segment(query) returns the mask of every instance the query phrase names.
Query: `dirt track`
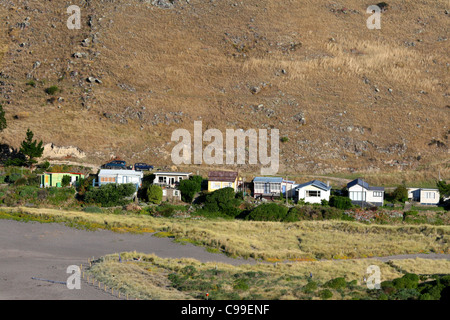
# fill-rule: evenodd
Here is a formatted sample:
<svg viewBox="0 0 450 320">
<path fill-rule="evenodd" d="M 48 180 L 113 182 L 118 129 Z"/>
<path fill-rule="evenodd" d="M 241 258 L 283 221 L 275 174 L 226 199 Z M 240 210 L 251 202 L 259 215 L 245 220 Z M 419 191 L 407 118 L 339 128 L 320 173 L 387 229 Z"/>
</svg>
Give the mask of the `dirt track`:
<svg viewBox="0 0 450 320">
<path fill-rule="evenodd" d="M 203 262 L 216 261 L 237 265 L 255 263 L 253 260 L 233 259 L 220 254 L 209 253 L 204 248 L 191 245 L 182 245 L 174 243 L 169 238 L 158 238 L 151 235 L 119 234 L 103 230 L 93 232 L 70 228 L 60 224 L 44 224 L 32 222 L 21 222 L 5 220 L 0 220 L 0 300 L 22 299 L 27 300 L 97 300 L 114 299 L 116 298 L 82 282 L 81 290 L 68 290 L 65 284 L 36 280 L 31 278 L 46 279 L 64 283 L 70 275 L 66 271 L 68 266 L 86 264 L 89 257 L 98 257 L 108 254 L 129 251 L 135 251 L 145 253 L 153 253 L 161 257 L 174 258 L 191 257 Z M 386 261 L 392 259 L 401 259 L 418 257 L 434 259 L 450 259 L 450 255 L 402 255 L 398 256 L 377 258 Z"/>
</svg>

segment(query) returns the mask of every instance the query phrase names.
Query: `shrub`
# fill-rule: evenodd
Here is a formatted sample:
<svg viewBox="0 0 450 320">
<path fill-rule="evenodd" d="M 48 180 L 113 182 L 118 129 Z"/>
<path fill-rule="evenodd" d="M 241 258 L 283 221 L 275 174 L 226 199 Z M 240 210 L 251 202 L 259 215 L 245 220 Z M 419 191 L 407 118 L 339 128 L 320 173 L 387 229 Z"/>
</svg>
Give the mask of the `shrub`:
<svg viewBox="0 0 450 320">
<path fill-rule="evenodd" d="M 381 293 L 378 298 L 378 300 L 388 300 L 388 296 L 384 293 Z"/>
<path fill-rule="evenodd" d="M 253 209 L 246 218 L 247 220 L 266 221 L 284 221 L 287 216 L 288 212 L 288 208 L 282 205 L 279 205 L 275 203 L 268 203 L 266 204 L 262 204 Z"/>
<path fill-rule="evenodd" d="M 87 203 L 97 203 L 104 207 L 124 205 L 130 202 L 130 200 L 125 198 L 132 196 L 135 193 L 136 189 L 134 184 L 106 184 L 97 188 L 86 191 L 84 199 Z"/>
<path fill-rule="evenodd" d="M 182 180 L 179 185 L 178 188 L 179 189 L 181 193 L 181 197 L 184 202 L 190 203 L 193 201 L 195 194 L 201 190 L 201 181 L 199 182 L 197 178 L 194 179 Z"/>
<path fill-rule="evenodd" d="M 316 289 L 317 291 L 317 283 L 314 281 L 310 281 L 302 288 L 305 293 L 311 293 L 315 291 Z"/>
<path fill-rule="evenodd" d="M 69 186 L 69 185 L 71 182 L 71 176 L 67 175 L 64 175 L 61 180 L 61 186 L 64 187 Z"/>
<path fill-rule="evenodd" d="M 219 189 L 206 196 L 204 208 L 207 212 L 216 213 L 229 217 L 235 217 L 240 214 L 240 209 L 237 207 L 240 205 L 241 201 L 235 197 L 235 193 L 233 188 L 227 188 Z"/>
<path fill-rule="evenodd" d="M 346 210 L 351 208 L 352 206 L 350 198 L 341 196 L 332 196 L 330 199 L 330 203 L 329 201 L 330 206 L 340 209 Z"/>
<path fill-rule="evenodd" d="M 19 186 L 26 185 L 27 183 L 27 178 L 25 177 L 22 177 L 18 178 L 16 181 L 15 179 L 14 185 Z"/>
<path fill-rule="evenodd" d="M 333 295 L 331 291 L 327 289 L 323 290 L 319 292 L 319 297 L 324 300 L 330 299 Z"/>
<path fill-rule="evenodd" d="M 399 185 L 392 193 L 392 198 L 395 202 L 396 201 L 404 202 L 408 200 L 408 192 L 406 187 L 402 185 Z"/>
<path fill-rule="evenodd" d="M 339 289 L 346 288 L 347 284 L 346 279 L 342 277 L 339 277 L 328 281 L 325 285 L 327 287 L 335 289 Z"/>
<path fill-rule="evenodd" d="M 47 94 L 52 95 L 56 94 L 59 90 L 60 89 L 56 86 L 52 86 L 48 88 L 45 91 Z"/>
<path fill-rule="evenodd" d="M 248 280 L 243 278 L 235 280 L 234 284 L 233 289 L 238 290 L 240 290 L 245 291 L 249 289 L 249 287 Z"/>
<path fill-rule="evenodd" d="M 37 167 L 44 170 L 48 170 L 50 166 L 50 165 L 49 161 L 45 161 L 37 165 Z"/>
<path fill-rule="evenodd" d="M 337 208 L 329 207 L 322 207 L 319 205 L 315 205 L 317 206 L 311 205 L 313 206 L 300 206 L 292 207 L 289 211 L 286 221 L 311 220 L 337 219 L 341 219 L 343 215 L 342 210 Z"/>
<path fill-rule="evenodd" d="M 34 87 L 36 87 L 36 82 L 33 80 L 31 80 L 27 82 L 26 85 Z"/>
<path fill-rule="evenodd" d="M 157 185 L 150 185 L 147 189 L 147 198 L 148 202 L 155 204 L 157 204 L 161 203 L 163 195 L 163 192 L 161 187 Z"/>
<path fill-rule="evenodd" d="M 281 137 L 280 140 L 282 143 L 285 143 L 289 141 L 289 138 L 285 136 L 283 137 Z"/>
<path fill-rule="evenodd" d="M 27 163 L 26 162 L 24 159 L 20 158 L 17 157 L 17 158 L 8 159 L 4 161 L 5 168 L 6 167 L 15 166 L 23 166 Z"/>
<path fill-rule="evenodd" d="M 181 268 L 181 273 L 185 274 L 185 275 L 190 277 L 194 276 L 197 271 L 195 267 L 193 266 L 188 266 L 190 265 L 186 266 L 182 269 Z"/>
<path fill-rule="evenodd" d="M 392 282 L 393 286 L 397 289 L 412 289 L 417 288 L 419 280 L 419 277 L 415 274 L 405 274 L 403 277 L 395 279 Z"/>
<path fill-rule="evenodd" d="M 450 275 L 445 275 L 447 276 L 442 276 L 440 279 L 440 283 L 444 285 L 445 286 L 450 286 Z"/>
</svg>

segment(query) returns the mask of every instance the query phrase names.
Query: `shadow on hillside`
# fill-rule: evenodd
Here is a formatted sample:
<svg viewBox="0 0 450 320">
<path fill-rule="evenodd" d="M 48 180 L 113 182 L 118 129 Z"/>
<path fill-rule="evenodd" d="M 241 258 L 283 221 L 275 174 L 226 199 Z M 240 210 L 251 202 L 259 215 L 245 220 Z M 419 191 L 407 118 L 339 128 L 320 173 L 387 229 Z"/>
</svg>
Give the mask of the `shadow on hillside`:
<svg viewBox="0 0 450 320">
<path fill-rule="evenodd" d="M 19 151 L 19 150 L 15 149 L 7 144 L 0 144 L 0 162 L 4 164 L 6 163 L 4 162 L 9 162 L 13 161 L 22 162 L 26 160 L 26 158 L 24 154 Z"/>
</svg>

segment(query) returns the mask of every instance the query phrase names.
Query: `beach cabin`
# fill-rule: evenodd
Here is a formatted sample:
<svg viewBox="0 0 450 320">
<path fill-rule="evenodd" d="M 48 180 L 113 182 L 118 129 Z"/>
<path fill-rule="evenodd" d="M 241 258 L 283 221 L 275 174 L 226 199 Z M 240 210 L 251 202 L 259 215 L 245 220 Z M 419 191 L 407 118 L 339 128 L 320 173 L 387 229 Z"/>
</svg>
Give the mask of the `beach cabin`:
<svg viewBox="0 0 450 320">
<path fill-rule="evenodd" d="M 297 185 L 295 189 L 296 191 L 296 196 L 297 202 L 303 199 L 305 203 L 316 203 L 320 204 L 324 200 L 329 201 L 331 191 L 331 187 L 328 183 L 324 183 L 318 180 L 313 180 L 303 184 Z"/>
<path fill-rule="evenodd" d="M 62 185 L 62 180 L 64 176 L 69 176 L 70 178 L 70 186 L 75 186 L 79 179 L 84 178 L 84 174 L 80 173 L 66 172 L 44 172 L 40 177 L 40 186 L 43 187 L 61 187 Z"/>
</svg>

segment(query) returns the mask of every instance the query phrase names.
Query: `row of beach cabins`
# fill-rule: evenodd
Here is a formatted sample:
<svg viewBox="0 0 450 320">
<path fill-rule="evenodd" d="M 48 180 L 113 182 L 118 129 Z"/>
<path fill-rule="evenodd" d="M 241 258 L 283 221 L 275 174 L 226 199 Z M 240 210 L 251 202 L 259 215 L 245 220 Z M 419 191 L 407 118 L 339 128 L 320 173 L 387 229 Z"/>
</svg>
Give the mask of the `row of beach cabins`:
<svg viewBox="0 0 450 320">
<path fill-rule="evenodd" d="M 252 181 L 246 183 L 237 171 L 211 171 L 208 175 L 207 191 L 212 192 L 222 188 L 231 187 L 237 192 L 251 190 L 253 198 L 272 200 L 280 197 L 292 199 L 297 202 L 302 200 L 306 203 L 320 203 L 324 200 L 329 201 L 332 188 L 329 183 L 315 180 L 300 184 L 280 177 L 254 177 Z M 364 179 L 359 178 L 347 183 L 348 195 L 353 204 L 361 205 L 366 207 L 383 206 L 385 193 L 384 187 L 370 186 Z M 154 172 L 153 184 L 161 186 L 163 190 L 163 201 L 181 201 L 181 192 L 177 188 L 180 181 L 191 178 L 193 172 Z M 143 172 L 134 170 L 101 169 L 93 183 L 95 187 L 110 183 L 120 184 L 125 183 L 134 183 L 137 189 L 141 186 L 144 176 Z M 430 188 L 408 188 L 408 200 L 421 205 L 438 205 L 440 198 L 439 190 Z M 71 184 L 74 185 L 80 178 L 84 178 L 84 174 L 78 173 L 45 172 L 41 177 L 41 187 L 59 187 L 63 176 L 68 174 L 71 178 Z"/>
</svg>

